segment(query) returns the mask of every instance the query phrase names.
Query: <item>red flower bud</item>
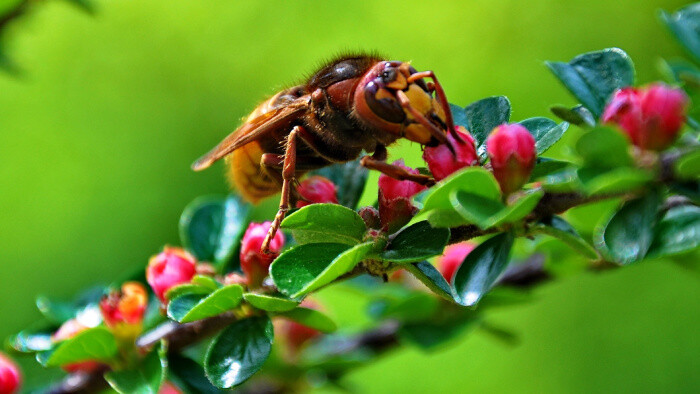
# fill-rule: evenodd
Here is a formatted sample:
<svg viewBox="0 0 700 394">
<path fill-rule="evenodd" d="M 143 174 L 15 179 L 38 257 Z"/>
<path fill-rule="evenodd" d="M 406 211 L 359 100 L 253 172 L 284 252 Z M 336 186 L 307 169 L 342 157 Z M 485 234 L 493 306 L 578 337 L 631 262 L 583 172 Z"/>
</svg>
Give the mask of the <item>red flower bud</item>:
<svg viewBox="0 0 700 394">
<path fill-rule="evenodd" d="M 358 213 L 365 223 L 367 227 L 373 229 L 377 229 L 381 226 L 379 213 L 377 209 L 371 206 L 367 206 L 361 208 Z"/>
<path fill-rule="evenodd" d="M 13 394 L 19 392 L 19 388 L 21 384 L 22 378 L 21 373 L 17 365 L 10 359 L 0 352 L 0 394 Z"/>
<path fill-rule="evenodd" d="M 379 213 L 382 229 L 390 233 L 398 229 L 409 222 L 416 211 L 410 200 L 414 195 L 426 189 L 424 185 L 408 180 L 401 181 L 382 174 L 379 178 L 378 184 L 379 188 Z M 404 165 L 403 160 L 397 160 L 393 164 L 403 168 L 413 174 L 419 174 L 418 170 L 410 168 Z"/>
<path fill-rule="evenodd" d="M 56 332 L 52 336 L 52 341 L 57 342 L 73 338 L 74 337 L 81 332 L 88 329 L 89 327 L 82 324 L 76 319 L 70 319 L 62 324 Z M 84 361 L 81 362 L 65 365 L 61 367 L 67 372 L 72 373 L 81 371 L 86 372 L 93 372 L 100 368 L 103 365 L 96 361 Z"/>
<path fill-rule="evenodd" d="M 462 242 L 460 243 L 454 244 L 447 246 L 442 256 L 438 257 L 436 260 L 436 265 L 443 276 L 450 284 L 453 281 L 455 273 L 466 257 L 476 246 L 476 245 L 470 242 Z"/>
<path fill-rule="evenodd" d="M 279 230 L 269 244 L 270 253 L 266 253 L 261 252 L 262 244 L 271 226 L 271 222 L 267 221 L 263 223 L 250 223 L 243 237 L 240 252 L 240 259 L 241 269 L 247 278 L 249 286 L 254 288 L 260 286 L 264 278 L 268 275 L 269 267 L 272 262 L 279 254 L 284 245 L 285 241 L 284 236 Z"/>
<path fill-rule="evenodd" d="M 146 272 L 146 277 L 156 296 L 160 299 L 163 304 L 167 303 L 165 293 L 171 288 L 177 285 L 185 283 L 189 283 L 196 272 L 196 261 L 194 257 L 181 248 L 166 247 L 163 252 L 152 257 L 149 262 Z"/>
<path fill-rule="evenodd" d="M 655 83 L 643 89 L 627 88 L 617 90 L 606 107 L 601 120 L 607 124 L 616 124 L 626 133 L 634 145 L 646 150 L 662 150 L 670 145 L 674 141 L 686 118 L 685 113 L 688 106 L 688 98 L 682 90 L 669 87 L 660 83 Z"/>
<path fill-rule="evenodd" d="M 535 140 L 529 131 L 520 124 L 503 124 L 493 130 L 486 141 L 488 153 L 494 175 L 503 193 L 507 195 L 519 189 L 528 181 L 536 160 Z"/>
<path fill-rule="evenodd" d="M 121 291 L 112 291 L 107 296 L 103 297 L 99 304 L 105 324 L 112 330 L 115 336 L 126 341 L 130 341 L 136 338 L 142 332 L 142 323 L 147 304 L 148 298 L 145 288 L 139 282 L 127 282 L 122 285 Z"/>
<path fill-rule="evenodd" d="M 311 176 L 300 183 L 300 184 L 297 190 L 303 199 L 296 202 L 296 207 L 299 208 L 315 203 L 329 203 L 338 204 L 336 186 L 331 181 L 324 177 L 320 176 Z"/>
<path fill-rule="evenodd" d="M 443 144 L 433 147 L 426 147 L 422 156 L 431 172 L 436 180 L 441 180 L 447 177 L 453 173 L 465 167 L 476 165 L 479 163 L 474 141 L 473 137 L 461 126 L 456 126 L 457 132 L 462 138 L 463 142 L 458 142 L 450 132 L 447 136 L 448 142 L 454 149 L 454 155 L 447 145 Z"/>
</svg>

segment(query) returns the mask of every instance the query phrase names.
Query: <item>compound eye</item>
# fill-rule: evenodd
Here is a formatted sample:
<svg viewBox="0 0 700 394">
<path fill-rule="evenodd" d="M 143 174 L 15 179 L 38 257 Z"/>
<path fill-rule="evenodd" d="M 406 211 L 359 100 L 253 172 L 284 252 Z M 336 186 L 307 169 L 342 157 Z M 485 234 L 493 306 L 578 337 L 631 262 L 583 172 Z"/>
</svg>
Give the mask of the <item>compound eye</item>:
<svg viewBox="0 0 700 394">
<path fill-rule="evenodd" d="M 388 122 L 395 123 L 402 123 L 405 119 L 406 115 L 403 109 L 398 102 L 388 90 L 379 86 L 376 82 L 371 82 L 366 85 L 364 94 L 366 102 L 371 111 L 379 117 Z"/>
<path fill-rule="evenodd" d="M 388 68 L 384 70 L 381 72 L 380 77 L 383 83 L 388 84 L 396 80 L 397 74 L 397 70 L 394 68 Z"/>
</svg>

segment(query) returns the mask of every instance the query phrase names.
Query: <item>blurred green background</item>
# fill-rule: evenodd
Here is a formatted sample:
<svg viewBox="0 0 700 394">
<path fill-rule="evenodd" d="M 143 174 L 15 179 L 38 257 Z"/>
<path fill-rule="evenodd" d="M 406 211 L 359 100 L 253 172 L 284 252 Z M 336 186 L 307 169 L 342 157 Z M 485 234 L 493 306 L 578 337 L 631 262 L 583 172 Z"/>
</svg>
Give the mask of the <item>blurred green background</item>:
<svg viewBox="0 0 700 394">
<path fill-rule="evenodd" d="M 434 2 L 387 0 L 381 2 L 114 0 L 94 2 L 97 11 L 93 17 L 66 2 L 50 1 L 11 25 L 3 41 L 6 52 L 23 71 L 18 77 L 0 72 L 0 307 L 0 338 L 27 326 L 38 318 L 33 299 L 38 292 L 67 298 L 82 287 L 109 280 L 140 267 L 165 244 L 178 244 L 177 223 L 182 208 L 197 195 L 227 192 L 221 165 L 199 174 L 189 171 L 189 164 L 230 132 L 259 101 L 281 88 L 303 80 L 319 62 L 345 50 L 376 50 L 393 59 L 411 60 L 418 70 L 435 69 L 451 102 L 464 105 L 489 95 L 507 95 L 513 104 L 513 120 L 546 114 L 549 104 L 575 104 L 543 66 L 543 60 L 567 60 L 580 53 L 612 46 L 622 47 L 634 59 L 641 83 L 658 79 L 657 59 L 682 55 L 679 48 L 655 17 L 658 9 L 674 10 L 686 4 L 682 1 L 600 0 L 506 0 Z M 567 277 L 537 290 L 535 303 L 492 313 L 489 321 L 519 333 L 521 345 L 509 348 L 480 331 L 465 337 L 430 355 L 406 348 L 350 374 L 344 382 L 362 392 L 697 392 L 700 388 L 700 340 L 696 334 L 700 317 L 698 275 L 669 262 L 655 261 L 618 271 Z M 419 163 L 418 146 L 403 143 L 391 150 L 393 158 L 405 157 L 410 165 Z M 376 188 L 365 191 L 369 202 Z M 554 155 L 566 153 L 561 144 Z"/>
</svg>

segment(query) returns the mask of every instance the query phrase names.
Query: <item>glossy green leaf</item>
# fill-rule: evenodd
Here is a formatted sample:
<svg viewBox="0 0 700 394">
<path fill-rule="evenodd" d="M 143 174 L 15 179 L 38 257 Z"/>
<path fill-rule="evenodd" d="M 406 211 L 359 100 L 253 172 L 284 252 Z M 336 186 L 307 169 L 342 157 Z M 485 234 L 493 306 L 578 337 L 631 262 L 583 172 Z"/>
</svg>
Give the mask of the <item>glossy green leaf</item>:
<svg viewBox="0 0 700 394">
<path fill-rule="evenodd" d="M 592 127 L 596 125 L 596 120 L 591 112 L 582 105 L 579 105 L 572 108 L 568 108 L 563 106 L 554 106 L 550 107 L 550 111 L 555 115 L 567 122 L 581 127 Z"/>
<path fill-rule="evenodd" d="M 166 299 L 171 300 L 185 294 L 195 294 L 206 295 L 211 293 L 213 291 L 211 289 L 203 286 L 191 283 L 186 283 L 184 284 L 178 285 L 171 288 L 166 291 L 165 295 Z"/>
<path fill-rule="evenodd" d="M 79 309 L 74 303 L 58 301 L 43 295 L 36 296 L 36 305 L 38 309 L 46 319 L 52 323 L 59 325 L 75 317 Z"/>
<path fill-rule="evenodd" d="M 196 275 L 191 279 L 191 283 L 197 285 L 204 287 L 210 291 L 214 291 L 222 287 L 222 284 L 215 280 L 213 277 L 204 275 Z"/>
<path fill-rule="evenodd" d="M 386 248 L 379 256 L 384 260 L 399 263 L 408 263 L 420 261 L 442 254 L 443 250 L 449 239 L 450 231 L 445 228 L 434 228 L 426 221 L 421 221 L 401 230 L 389 243 Z"/>
<path fill-rule="evenodd" d="M 476 305 L 479 301 L 490 289 L 498 278 L 504 271 L 508 265 L 510 250 L 514 241 L 514 237 L 509 233 L 502 233 L 486 240 L 469 253 L 458 269 L 453 280 L 453 286 L 457 296 L 457 301 L 464 306 L 471 306 Z"/>
<path fill-rule="evenodd" d="M 348 260 L 343 259 L 342 264 L 332 268 L 333 263 L 345 252 L 354 248 L 345 244 L 329 243 L 313 243 L 294 247 L 283 253 L 271 264 L 270 274 L 275 284 L 281 293 L 293 297 L 311 287 L 315 283 L 317 278 L 323 275 L 324 280 L 334 275 L 339 276 L 346 272 L 341 272 L 341 268 L 346 269 Z"/>
<path fill-rule="evenodd" d="M 625 192 L 637 190 L 643 187 L 648 183 L 653 180 L 654 176 L 648 171 L 631 167 L 624 167 L 607 170 L 586 167 L 579 169 L 578 176 L 582 183 L 587 194 L 592 195 L 600 195 Z"/>
<path fill-rule="evenodd" d="M 530 228 L 530 234 L 543 234 L 551 236 L 560 240 L 568 245 L 582 255 L 589 259 L 598 259 L 599 255 L 595 249 L 583 239 L 571 225 L 563 219 L 557 216 L 553 216 L 533 225 Z"/>
<path fill-rule="evenodd" d="M 110 371 L 104 375 L 105 379 L 114 390 L 121 394 L 157 394 L 161 385 L 165 379 L 168 364 L 165 356 L 165 352 L 158 348 L 147 355 L 143 362 L 132 370 L 122 370 Z"/>
<path fill-rule="evenodd" d="M 687 6 L 672 14 L 662 11 L 660 14 L 661 19 L 667 26 L 690 54 L 694 56 L 696 60 L 700 60 L 700 4 L 696 3 Z"/>
<path fill-rule="evenodd" d="M 432 187 L 430 192 L 425 198 L 423 206 L 423 211 L 439 209 L 445 209 L 452 210 L 452 205 L 449 198 L 450 194 L 455 190 L 459 190 L 471 193 L 492 200 L 501 200 L 500 188 L 492 173 L 481 167 L 468 167 L 450 176 Z"/>
<path fill-rule="evenodd" d="M 522 126 L 528 129 L 533 136 L 536 142 L 536 151 L 538 155 L 542 154 L 561 138 L 568 128 L 570 123 L 564 122 L 558 124 L 550 119 L 543 117 L 535 117 L 519 122 Z"/>
<path fill-rule="evenodd" d="M 272 323 L 267 316 L 260 316 L 248 318 L 235 322 L 221 332 L 211 343 L 206 354 L 204 362 L 205 373 L 212 384 L 218 388 L 227 389 L 240 385 L 258 371 L 266 361 L 270 353 L 274 336 Z"/>
<path fill-rule="evenodd" d="M 184 246 L 200 261 L 207 261 L 215 263 L 219 269 L 223 268 L 234 256 L 241 238 L 245 232 L 251 207 L 236 196 L 232 195 L 226 198 L 205 196 L 196 199 L 187 206 L 180 217 L 180 236 Z"/>
<path fill-rule="evenodd" d="M 313 174 L 322 176 L 330 180 L 336 185 L 337 191 L 338 203 L 351 209 L 355 209 L 362 194 L 365 186 L 368 175 L 368 170 L 364 167 L 360 165 L 360 159 L 348 162 L 335 164 L 312 172 Z"/>
<path fill-rule="evenodd" d="M 311 204 L 296 211 L 283 220 L 281 227 L 291 231 L 295 239 L 299 244 L 318 243 L 340 243 L 354 245 L 362 241 L 366 230 L 365 224 L 361 217 L 353 210 L 337 204 Z"/>
<path fill-rule="evenodd" d="M 632 159 L 629 152 L 630 144 L 628 140 L 620 131 L 605 127 L 598 127 L 583 134 L 576 144 L 576 150 L 583 159 L 586 166 L 594 168 L 615 168 L 625 166 L 629 166 L 633 164 Z"/>
<path fill-rule="evenodd" d="M 451 208 L 447 209 L 441 209 L 431 210 L 427 215 L 427 220 L 433 227 L 438 228 L 448 228 L 457 227 L 463 225 L 469 224 L 469 222 L 463 219 L 454 209 Z"/>
<path fill-rule="evenodd" d="M 531 174 L 530 179 L 531 182 L 548 175 L 559 172 L 572 165 L 572 163 L 541 157 L 537 157 L 536 164 Z"/>
<path fill-rule="evenodd" d="M 474 224 L 483 229 L 519 221 L 526 217 L 535 207 L 544 194 L 541 189 L 525 194 L 513 202 L 507 205 L 503 205 L 500 201 L 488 200 L 473 194 L 462 192 L 456 192 L 451 196 L 451 200 L 457 212 L 467 221 Z"/>
<path fill-rule="evenodd" d="M 169 378 L 173 379 L 179 388 L 183 389 L 186 393 L 193 394 L 222 394 L 226 392 L 212 385 L 207 378 L 203 368 L 198 363 L 191 359 L 183 356 L 176 353 L 168 354 L 168 366 Z"/>
<path fill-rule="evenodd" d="M 206 295 L 194 293 L 184 294 L 169 301 L 167 311 L 168 317 L 181 323 L 186 323 L 218 315 L 234 308 L 240 304 L 243 294 L 243 288 L 239 285 L 230 285 L 218 289 L 210 294 Z"/>
<path fill-rule="evenodd" d="M 543 189 L 548 192 L 553 192 L 560 193 L 571 192 L 580 190 L 584 187 L 578 178 L 577 170 L 573 168 L 566 168 L 564 169 L 547 175 L 541 179 Z"/>
<path fill-rule="evenodd" d="M 686 179 L 691 180 L 700 177 L 700 149 L 693 150 L 694 151 L 684 155 L 678 159 L 675 165 L 674 169 L 674 173 L 677 178 L 682 179 Z"/>
<path fill-rule="evenodd" d="M 673 207 L 667 211 L 656 227 L 653 241 L 649 251 L 649 255 L 658 256 L 664 256 L 687 252 L 696 248 L 700 245 L 700 207 L 689 205 Z"/>
<path fill-rule="evenodd" d="M 468 125 L 467 129 L 474 138 L 476 143 L 478 153 L 481 157 L 485 151 L 485 143 L 488 136 L 493 129 L 497 126 L 508 122 L 510 118 L 511 106 L 507 97 L 503 96 L 493 96 L 477 101 L 467 106 L 465 110 Z"/>
<path fill-rule="evenodd" d="M 82 331 L 72 338 L 60 342 L 51 349 L 37 354 L 37 360 L 43 365 L 48 367 L 53 366 L 59 366 L 89 360 L 108 360 L 117 355 L 117 344 L 113 334 L 105 327 L 99 326 Z"/>
<path fill-rule="evenodd" d="M 272 312 L 284 312 L 295 308 L 299 305 L 299 301 L 272 295 L 251 293 L 245 293 L 243 296 L 246 301 L 255 308 Z"/>
<path fill-rule="evenodd" d="M 670 186 L 673 192 L 680 194 L 690 199 L 695 205 L 700 205 L 700 182 L 694 181 L 688 181 L 690 182 L 675 183 Z"/>
<path fill-rule="evenodd" d="M 303 307 L 299 307 L 289 311 L 280 313 L 277 315 L 294 321 L 305 326 L 318 330 L 325 333 L 329 333 L 334 332 L 337 328 L 337 326 L 333 320 L 323 313 L 317 310 Z"/>
<path fill-rule="evenodd" d="M 455 125 L 465 127 L 468 131 L 469 125 L 465 109 L 460 106 L 451 103 L 449 104 L 453 117 L 453 121 Z"/>
<path fill-rule="evenodd" d="M 594 114 L 595 118 L 600 117 L 607 102 L 614 91 L 620 88 L 633 85 L 635 75 L 634 66 L 628 55 L 619 48 L 609 48 L 603 50 L 579 55 L 568 63 L 558 62 L 546 62 L 546 64 L 554 74 L 581 103 Z"/>
<path fill-rule="evenodd" d="M 37 333 L 22 331 L 8 338 L 8 345 L 16 351 L 24 353 L 31 353 L 48 350 L 53 346 L 53 342 L 51 339 L 51 333 Z"/>
<path fill-rule="evenodd" d="M 454 301 L 454 296 L 451 288 L 449 284 L 438 270 L 433 265 L 426 261 L 419 262 L 401 266 L 408 271 L 432 291 L 436 294 L 450 301 Z"/>
<path fill-rule="evenodd" d="M 597 228 L 595 236 L 597 246 L 601 252 L 614 262 L 625 265 L 641 260 L 645 257 L 653 241 L 657 219 L 657 211 L 661 201 L 658 193 L 650 192 L 646 196 L 627 202 L 617 211 L 613 215 L 605 225 Z"/>
</svg>

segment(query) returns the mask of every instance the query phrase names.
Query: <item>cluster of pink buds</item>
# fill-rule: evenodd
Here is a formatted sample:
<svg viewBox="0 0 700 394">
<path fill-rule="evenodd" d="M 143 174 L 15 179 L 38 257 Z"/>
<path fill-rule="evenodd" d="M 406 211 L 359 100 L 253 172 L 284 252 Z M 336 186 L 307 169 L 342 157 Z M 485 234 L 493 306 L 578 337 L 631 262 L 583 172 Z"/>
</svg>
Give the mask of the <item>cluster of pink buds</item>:
<svg viewBox="0 0 700 394">
<path fill-rule="evenodd" d="M 298 187 L 297 190 L 301 198 L 296 204 L 296 208 L 300 208 L 315 203 L 329 203 L 338 204 L 337 193 L 337 189 L 335 184 L 326 178 L 321 176 L 311 176 L 302 181 Z"/>
<path fill-rule="evenodd" d="M 19 392 L 22 380 L 22 376 L 18 367 L 14 362 L 3 354 L 0 352 L 0 394 L 13 394 Z"/>
<path fill-rule="evenodd" d="M 250 223 L 243 237 L 240 252 L 240 265 L 250 288 L 255 288 L 260 287 L 263 281 L 269 274 L 269 268 L 272 262 L 280 253 L 285 243 L 284 235 L 279 230 L 270 243 L 269 248 L 269 253 L 264 253 L 261 249 L 264 240 L 271 226 L 271 222 L 268 221 L 263 223 Z"/>
<path fill-rule="evenodd" d="M 493 130 L 486 141 L 487 149 L 494 176 L 498 182 L 504 195 L 507 195 L 521 188 L 529 179 L 535 164 L 536 156 L 535 140 L 531 133 L 523 126 L 519 124 L 503 124 Z"/>
<path fill-rule="evenodd" d="M 660 151 L 669 146 L 675 139 L 685 121 L 689 100 L 683 91 L 660 83 L 656 83 L 642 88 L 626 88 L 616 91 L 603 113 L 602 121 L 607 124 L 613 124 L 622 129 L 634 145 L 644 150 Z"/>
<path fill-rule="evenodd" d="M 449 283 L 453 282 L 455 273 L 466 257 L 476 246 L 476 244 L 467 241 L 459 243 L 450 245 L 446 247 L 442 255 L 436 259 L 436 264 L 438 269 L 443 276 Z"/>
<path fill-rule="evenodd" d="M 166 292 L 171 288 L 180 284 L 189 283 L 196 273 L 196 259 L 182 248 L 167 247 L 160 253 L 152 257 L 149 261 L 146 272 L 146 279 L 156 295 L 165 306 L 168 301 L 165 296 Z"/>
<path fill-rule="evenodd" d="M 148 300 L 148 296 L 144 286 L 137 282 L 126 282 L 122 286 L 120 291 L 113 291 L 101 299 L 99 306 L 105 323 L 114 333 L 116 337 L 126 341 L 132 341 L 142 332 L 142 323 Z"/>
</svg>

